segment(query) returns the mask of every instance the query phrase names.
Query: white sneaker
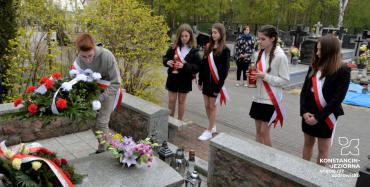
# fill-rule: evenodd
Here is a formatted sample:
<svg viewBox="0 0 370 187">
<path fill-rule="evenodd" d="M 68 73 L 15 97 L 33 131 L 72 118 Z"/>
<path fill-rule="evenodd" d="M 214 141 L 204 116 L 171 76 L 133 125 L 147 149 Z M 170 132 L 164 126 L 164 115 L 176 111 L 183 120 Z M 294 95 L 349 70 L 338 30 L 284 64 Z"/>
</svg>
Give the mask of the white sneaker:
<svg viewBox="0 0 370 187">
<path fill-rule="evenodd" d="M 212 138 L 212 133 L 210 131 L 206 130 L 201 134 L 202 135 L 198 137 L 199 140 L 204 141 L 208 140 Z"/>
<path fill-rule="evenodd" d="M 238 87 L 241 85 L 238 83 L 236 83 L 235 86 Z"/>
<path fill-rule="evenodd" d="M 248 84 L 246 83 L 245 82 L 244 87 L 248 87 Z"/>
<path fill-rule="evenodd" d="M 216 130 L 216 127 L 213 127 L 211 131 L 212 135 L 213 134 L 217 132 Z"/>
</svg>

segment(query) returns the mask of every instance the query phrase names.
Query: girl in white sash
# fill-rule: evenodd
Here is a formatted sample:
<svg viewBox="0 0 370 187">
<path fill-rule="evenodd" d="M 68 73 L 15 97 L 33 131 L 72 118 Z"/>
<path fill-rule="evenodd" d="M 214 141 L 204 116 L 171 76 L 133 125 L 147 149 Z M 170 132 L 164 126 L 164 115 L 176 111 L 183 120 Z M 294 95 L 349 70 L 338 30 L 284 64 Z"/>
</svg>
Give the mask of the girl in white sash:
<svg viewBox="0 0 370 187">
<path fill-rule="evenodd" d="M 282 87 L 289 82 L 289 77 L 288 60 L 283 50 L 277 45 L 278 35 L 276 28 L 269 25 L 261 27 L 258 33 L 258 41 L 259 39 L 260 50 L 257 61 L 258 72 L 255 76 L 251 76 L 251 78 L 257 79 L 257 94 L 254 99 L 249 114 L 255 120 L 256 128 L 256 141 L 271 147 L 272 143 L 270 135 L 270 130 L 271 124 L 277 125 L 278 121 L 282 126 L 285 116 L 285 111 L 282 105 Z"/>
<path fill-rule="evenodd" d="M 192 79 L 195 78 L 195 74 L 198 73 L 201 60 L 197 46 L 195 36 L 189 24 L 182 24 L 178 29 L 176 39 L 174 44 L 167 50 L 166 54 L 163 58 L 163 65 L 168 68 L 167 73 L 168 75 L 166 83 L 166 88 L 168 91 L 168 107 L 170 111 L 170 116 L 174 117 L 176 106 L 176 102 L 178 99 L 178 119 L 182 121 L 184 116 L 186 99 L 187 93 L 192 90 Z"/>
<path fill-rule="evenodd" d="M 208 127 L 202 134 L 202 135 L 197 138 L 202 141 L 212 139 L 212 133 L 216 132 L 215 122 L 216 118 L 216 103 L 225 104 L 229 98 L 227 94 L 226 88 L 223 86 L 228 74 L 230 55 L 230 50 L 226 46 L 226 34 L 224 25 L 220 23 L 215 23 L 212 27 L 212 35 L 210 39 L 209 47 L 205 51 L 200 70 L 198 84 L 200 90 L 202 90 L 205 106 L 206 111 L 209 122 Z"/>
<path fill-rule="evenodd" d="M 311 160 L 313 147 L 315 143 L 316 137 L 318 140 L 318 152 L 317 164 L 324 165 L 326 163 L 320 163 L 320 159 L 328 158 L 331 139 L 334 135 L 337 117 L 344 114 L 341 104 L 348 90 L 350 79 L 350 70 L 341 62 L 340 44 L 339 40 L 333 35 L 326 35 L 318 40 L 314 50 L 314 54 L 312 59 L 311 66 L 308 71 L 300 96 L 300 114 L 302 117 L 302 129 L 304 133 L 304 139 L 303 158 L 307 160 Z"/>
</svg>

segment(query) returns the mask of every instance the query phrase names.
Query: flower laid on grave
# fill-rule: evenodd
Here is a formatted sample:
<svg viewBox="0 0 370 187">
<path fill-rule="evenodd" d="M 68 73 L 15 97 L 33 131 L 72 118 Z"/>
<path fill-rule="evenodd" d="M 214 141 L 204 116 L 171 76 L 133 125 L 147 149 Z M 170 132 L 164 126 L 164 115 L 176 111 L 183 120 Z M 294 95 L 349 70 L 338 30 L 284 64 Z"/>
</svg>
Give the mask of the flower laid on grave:
<svg viewBox="0 0 370 187">
<path fill-rule="evenodd" d="M 153 142 L 150 138 L 146 138 L 145 140 L 141 140 L 136 143 L 132 137 L 124 137 L 118 133 L 114 135 L 103 135 L 103 131 L 97 131 L 96 136 L 101 143 L 105 145 L 106 149 L 110 151 L 115 159 L 116 159 L 124 166 L 130 167 L 135 166 L 140 167 L 146 164 L 149 168 L 153 160 L 153 148 L 159 145 Z"/>
<path fill-rule="evenodd" d="M 61 73 L 55 73 L 49 77 L 42 77 L 40 80 L 38 85 L 33 85 L 26 88 L 22 98 L 15 99 L 14 106 L 23 105 L 19 112 L 9 114 L 12 116 L 37 117 L 41 117 L 45 118 L 47 116 L 61 115 L 73 119 L 87 119 L 95 117 L 96 111 L 100 109 L 101 104 L 98 99 L 103 90 L 99 85 L 101 77 L 100 73 L 93 72 L 88 69 L 81 72 L 76 70 L 70 70 L 70 77 L 62 78 Z"/>
<path fill-rule="evenodd" d="M 370 53 L 365 44 L 361 45 L 360 48 L 359 55 L 356 59 L 356 64 L 358 69 L 365 69 L 368 63 L 368 61 L 370 56 L 369 52 Z"/>
<path fill-rule="evenodd" d="M 19 144 L 12 149 L 5 147 L 5 142 L 1 142 L 0 147 L 0 171 L 4 176 L 2 182 L 7 186 L 66 186 L 70 187 L 82 182 L 83 176 L 75 172 L 74 167 L 68 163 L 66 159 L 61 159 L 57 157 L 56 153 L 50 151 L 37 143 L 27 144 L 29 145 Z"/>
<path fill-rule="evenodd" d="M 291 47 L 290 49 L 290 53 L 292 57 L 298 57 L 299 55 L 299 49 L 296 47 Z"/>
</svg>

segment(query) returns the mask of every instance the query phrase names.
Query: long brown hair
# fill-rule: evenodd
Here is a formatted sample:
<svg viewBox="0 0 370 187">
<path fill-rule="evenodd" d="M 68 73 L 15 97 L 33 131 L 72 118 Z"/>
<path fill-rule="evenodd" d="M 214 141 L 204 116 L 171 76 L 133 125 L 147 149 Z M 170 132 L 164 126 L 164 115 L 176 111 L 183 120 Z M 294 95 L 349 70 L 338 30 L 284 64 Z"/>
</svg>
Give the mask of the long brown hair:
<svg viewBox="0 0 370 187">
<path fill-rule="evenodd" d="M 312 67 L 312 70 L 310 74 L 310 77 L 314 76 L 317 72 L 320 69 L 322 73 L 320 79 L 329 75 L 331 75 L 335 73 L 340 67 L 342 62 L 341 61 L 341 46 L 339 41 L 334 35 L 330 34 L 328 34 L 318 39 L 318 41 L 315 46 L 314 48 L 314 52 L 311 63 Z M 316 55 L 318 50 L 317 45 L 320 43 L 321 48 L 320 53 L 321 58 Z"/>
<path fill-rule="evenodd" d="M 177 32 L 175 42 L 172 47 L 175 49 L 178 47 L 180 47 L 186 44 L 182 44 L 181 39 L 181 35 L 183 31 L 184 31 L 188 32 L 190 36 L 189 43 L 189 47 L 194 48 L 198 47 L 197 46 L 196 39 L 195 40 L 195 35 L 190 25 L 188 24 L 182 24 L 177 30 Z"/>
<path fill-rule="evenodd" d="M 220 41 L 218 42 L 218 46 L 216 50 L 216 54 L 220 54 L 222 51 L 226 46 L 226 31 L 224 25 L 221 23 L 215 23 L 214 25 L 213 23 L 212 29 L 216 29 L 219 32 L 220 36 Z M 208 50 L 207 48 L 207 50 L 205 55 L 208 56 L 212 51 L 215 45 L 215 41 L 213 39 L 211 34 Z"/>
<path fill-rule="evenodd" d="M 269 66 L 267 70 L 268 74 L 271 70 L 271 64 L 274 57 L 274 53 L 277 45 L 278 35 L 277 29 L 274 26 L 270 25 L 264 25 L 257 31 L 262 34 L 269 38 L 273 38 L 274 37 L 273 45 L 269 55 Z M 261 50 L 258 55 L 257 64 L 261 58 L 261 57 L 263 53 L 264 49 L 261 49 Z"/>
</svg>

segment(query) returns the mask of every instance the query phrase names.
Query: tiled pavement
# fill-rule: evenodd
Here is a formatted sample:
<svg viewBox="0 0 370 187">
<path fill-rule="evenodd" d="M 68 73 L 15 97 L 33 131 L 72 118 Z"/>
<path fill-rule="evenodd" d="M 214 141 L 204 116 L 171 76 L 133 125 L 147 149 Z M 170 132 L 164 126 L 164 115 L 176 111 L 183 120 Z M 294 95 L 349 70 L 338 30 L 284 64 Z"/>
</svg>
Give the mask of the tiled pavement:
<svg viewBox="0 0 370 187">
<path fill-rule="evenodd" d="M 177 131 L 176 135 L 173 138 L 169 139 L 169 142 L 179 147 L 184 147 L 184 148 L 187 153 L 190 149 L 194 149 L 195 153 L 196 156 L 206 161 L 208 160 L 208 149 L 210 141 L 200 141 L 198 140 L 198 136 L 206 129 L 202 127 L 193 123 L 190 124 L 188 124 L 188 126 L 181 131 Z"/>
<path fill-rule="evenodd" d="M 338 124 L 333 145 L 330 149 L 331 158 L 347 158 L 358 159 L 361 167 L 370 162 L 366 158 L 370 153 L 370 130 L 369 119 L 370 109 L 368 109 L 344 105 L 345 115 L 339 118 Z M 226 81 L 226 87 L 231 98 L 231 100 L 226 107 L 217 107 L 217 114 L 216 123 L 218 131 L 228 133 L 243 139 L 255 139 L 255 129 L 254 120 L 250 118 L 248 114 L 253 98 L 257 89 L 242 87 L 235 87 L 235 72 L 230 72 L 228 79 Z M 271 134 L 273 143 L 273 147 L 301 158 L 303 143 L 303 134 L 301 128 L 301 119 L 299 113 L 299 94 L 296 92 L 291 93 L 287 91 L 285 95 L 285 106 L 288 118 L 285 122 L 284 128 L 277 127 L 271 130 Z M 204 128 L 207 128 L 208 123 L 201 93 L 195 85 L 193 85 L 193 91 L 188 94 L 187 99 L 187 108 L 185 114 L 185 121 L 190 121 Z M 343 146 L 339 145 L 338 137 L 347 137 L 349 140 L 354 139 L 359 139 L 359 155 L 350 155 L 352 156 L 341 155 L 341 150 Z M 317 147 L 315 147 L 311 162 L 315 162 L 317 155 Z M 167 96 L 165 94 L 163 106 L 166 107 Z M 351 169 L 351 171 L 357 172 L 359 169 Z M 198 137 L 194 135 L 194 138 Z"/>
</svg>

